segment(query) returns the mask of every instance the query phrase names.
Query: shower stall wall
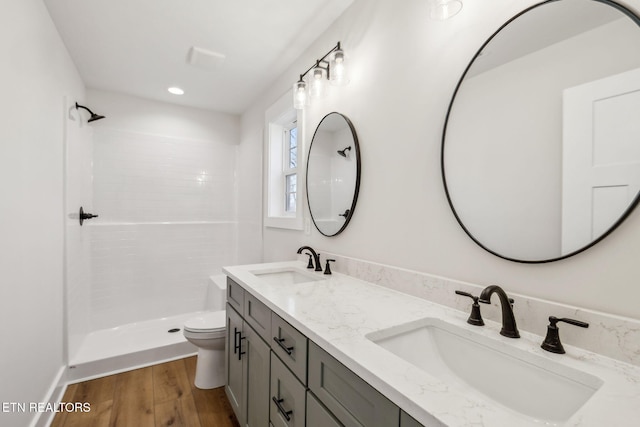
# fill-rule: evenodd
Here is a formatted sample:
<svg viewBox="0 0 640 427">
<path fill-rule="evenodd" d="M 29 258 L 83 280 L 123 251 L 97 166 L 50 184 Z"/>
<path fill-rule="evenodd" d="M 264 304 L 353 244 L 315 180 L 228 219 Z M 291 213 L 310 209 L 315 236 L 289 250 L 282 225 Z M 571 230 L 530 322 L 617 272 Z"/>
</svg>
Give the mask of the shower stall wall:
<svg viewBox="0 0 640 427">
<path fill-rule="evenodd" d="M 167 334 L 166 327 L 172 322 L 180 327 L 189 314 L 204 310 L 208 277 L 220 273 L 222 266 L 237 263 L 236 179 L 235 170 L 237 151 L 237 118 L 226 115 L 218 119 L 224 129 L 209 139 L 133 130 L 120 124 L 116 113 L 99 108 L 108 118 L 84 132 L 82 139 L 75 136 L 77 124 L 68 124 L 67 147 L 67 212 L 78 212 L 73 203 L 81 203 L 98 217 L 84 222 L 82 227 L 75 221 L 67 221 L 66 268 L 67 272 L 66 303 L 69 366 L 74 368 L 108 359 L 102 367 L 69 371 L 71 380 L 100 374 L 100 370 L 123 370 L 123 364 L 113 363 L 114 357 L 123 356 L 127 364 L 135 365 L 145 362 L 129 356 L 138 347 L 158 358 L 164 357 L 153 346 L 162 347 L 158 340 L 165 334 L 168 342 L 189 345 L 180 334 Z"/>
<path fill-rule="evenodd" d="M 235 262 L 235 201 L 234 182 L 235 146 L 204 141 L 185 140 L 106 129 L 96 129 L 93 138 L 93 187 L 94 209 L 101 216 L 90 224 L 92 273 L 91 323 L 94 329 L 103 329 L 133 322 L 199 310 L 203 308 L 207 279 L 211 275 L 220 273 L 221 267 Z"/>
</svg>

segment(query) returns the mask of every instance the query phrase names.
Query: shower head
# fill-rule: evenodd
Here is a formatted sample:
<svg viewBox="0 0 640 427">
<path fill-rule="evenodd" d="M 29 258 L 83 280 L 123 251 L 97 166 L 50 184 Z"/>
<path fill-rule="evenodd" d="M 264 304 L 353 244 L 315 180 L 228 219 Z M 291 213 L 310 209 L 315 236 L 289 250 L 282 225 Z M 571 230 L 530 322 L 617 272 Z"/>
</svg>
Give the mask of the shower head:
<svg viewBox="0 0 640 427">
<path fill-rule="evenodd" d="M 89 119 L 87 121 L 88 123 L 105 118 L 105 116 L 95 114 L 88 108 L 84 106 L 80 105 L 76 102 L 75 107 L 76 105 L 76 109 L 80 109 L 81 108 L 87 110 L 91 115 Z"/>
<path fill-rule="evenodd" d="M 347 156 L 346 152 L 351 150 L 351 146 L 349 146 L 342 150 L 338 150 L 337 153 L 341 156 L 346 158 Z"/>
</svg>

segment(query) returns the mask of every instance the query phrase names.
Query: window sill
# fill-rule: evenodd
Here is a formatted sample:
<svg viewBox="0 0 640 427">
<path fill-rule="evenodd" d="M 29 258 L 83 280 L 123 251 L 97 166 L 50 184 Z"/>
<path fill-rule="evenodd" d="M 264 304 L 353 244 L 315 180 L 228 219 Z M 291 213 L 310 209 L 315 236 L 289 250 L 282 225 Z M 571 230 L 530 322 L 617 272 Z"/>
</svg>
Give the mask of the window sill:
<svg viewBox="0 0 640 427">
<path fill-rule="evenodd" d="M 266 217 L 264 220 L 264 226 L 271 228 L 278 228 L 296 230 L 300 230 L 300 231 L 304 229 L 303 222 L 303 218 L 293 217 Z"/>
</svg>

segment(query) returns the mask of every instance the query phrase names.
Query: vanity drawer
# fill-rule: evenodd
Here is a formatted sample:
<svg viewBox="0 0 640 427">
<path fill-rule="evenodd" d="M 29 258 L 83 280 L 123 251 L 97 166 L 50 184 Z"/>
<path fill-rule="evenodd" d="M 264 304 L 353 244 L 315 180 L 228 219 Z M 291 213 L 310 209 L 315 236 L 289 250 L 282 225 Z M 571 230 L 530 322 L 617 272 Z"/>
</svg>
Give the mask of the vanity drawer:
<svg viewBox="0 0 640 427">
<path fill-rule="evenodd" d="M 305 427 L 305 408 L 306 392 L 305 388 L 272 351 L 271 356 L 270 402 L 270 421 L 274 427 Z"/>
<path fill-rule="evenodd" d="M 245 292 L 243 288 L 234 281 L 231 278 L 227 277 L 227 301 L 237 312 L 242 314 L 244 311 L 244 306 Z"/>
<path fill-rule="evenodd" d="M 314 343 L 310 341 L 309 348 L 308 382 L 310 389 L 341 423 L 348 426 L 378 427 L 397 426 L 400 418 L 400 409 L 380 393 Z"/>
<path fill-rule="evenodd" d="M 276 314 L 272 312 L 271 319 L 271 340 L 269 343 L 272 349 L 303 384 L 307 385 L 307 364 L 308 338 Z"/>
<path fill-rule="evenodd" d="M 271 329 L 271 311 L 269 308 L 248 292 L 245 292 L 244 297 L 244 318 L 267 343 L 271 345 L 270 339 Z"/>
<path fill-rule="evenodd" d="M 311 392 L 307 392 L 307 405 L 306 416 L 307 420 L 306 427 L 342 427 L 342 425 L 332 416 L 328 410 L 321 405 Z"/>
<path fill-rule="evenodd" d="M 400 427 L 424 427 L 422 424 L 417 421 L 412 417 L 405 412 L 401 410 L 400 419 Z"/>
</svg>

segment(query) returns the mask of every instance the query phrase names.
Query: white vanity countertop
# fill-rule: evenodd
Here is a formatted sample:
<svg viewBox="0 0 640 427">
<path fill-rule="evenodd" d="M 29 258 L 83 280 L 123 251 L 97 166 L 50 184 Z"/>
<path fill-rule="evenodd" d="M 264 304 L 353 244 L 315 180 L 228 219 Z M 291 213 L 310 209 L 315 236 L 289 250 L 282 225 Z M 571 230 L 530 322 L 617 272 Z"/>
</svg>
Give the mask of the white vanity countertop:
<svg viewBox="0 0 640 427">
<path fill-rule="evenodd" d="M 567 353 L 562 355 L 550 353 L 541 349 L 540 344 L 544 337 L 521 331 L 521 339 L 511 339 L 498 335 L 501 325 L 488 320 L 483 328 L 466 324 L 468 314 L 440 305 L 338 273 L 328 276 L 316 273 L 322 280 L 297 284 L 272 284 L 250 273 L 257 270 L 294 268 L 306 269 L 304 262 L 283 262 L 225 267 L 223 271 L 280 316 L 425 426 L 481 426 L 502 427 L 553 425 L 572 426 L 636 426 L 640 421 L 640 367 L 615 360 L 571 346 L 565 345 Z M 449 385 L 375 344 L 364 336 L 369 333 L 421 319 L 426 317 L 439 318 L 460 327 L 592 375 L 602 380 L 604 385 L 568 421 L 558 424 L 550 424 L 527 417 L 486 398 Z M 469 363 L 474 364 L 473 354 L 469 354 Z"/>
</svg>

